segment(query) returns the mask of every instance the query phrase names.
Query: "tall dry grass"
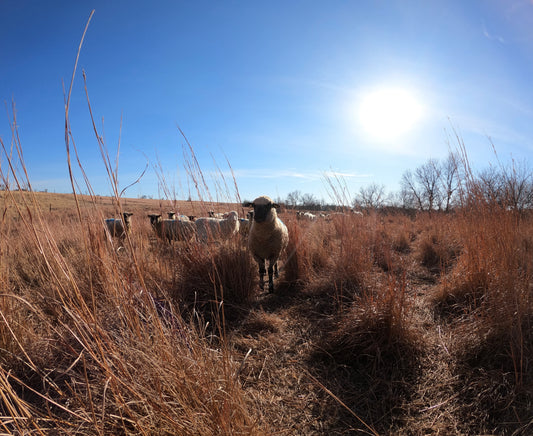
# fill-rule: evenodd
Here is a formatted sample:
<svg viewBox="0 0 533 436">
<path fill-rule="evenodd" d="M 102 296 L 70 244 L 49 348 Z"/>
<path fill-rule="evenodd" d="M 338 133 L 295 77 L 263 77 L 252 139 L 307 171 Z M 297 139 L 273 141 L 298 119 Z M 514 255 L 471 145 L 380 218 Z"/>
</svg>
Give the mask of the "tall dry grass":
<svg viewBox="0 0 533 436">
<path fill-rule="evenodd" d="M 533 379 L 531 372 L 533 361 L 533 336 L 532 332 L 533 310 L 532 290 L 533 276 L 533 259 L 531 247 L 532 223 L 530 211 L 520 212 L 514 210 L 507 204 L 486 197 L 479 182 L 467 171 L 465 205 L 453 220 L 453 228 L 461 247 L 455 265 L 448 275 L 442 278 L 440 288 L 434 299 L 435 306 L 441 319 L 449 324 L 454 339 L 450 349 L 456 359 L 454 370 L 464 386 L 476 388 L 465 388 L 463 396 L 465 413 L 478 413 L 484 421 L 496 427 L 504 421 L 519 434 L 527 434 L 531 431 L 530 396 Z"/>
<path fill-rule="evenodd" d="M 69 93 L 66 105 L 66 140 L 68 165 L 76 208 L 68 215 L 44 210 L 36 199 L 22 156 L 22 148 L 13 119 L 12 154 L 2 141 L 4 167 L 0 175 L 7 189 L 3 192 L 0 251 L 0 384 L 0 426 L 6 433 L 111 434 L 268 434 L 268 423 L 258 424 L 258 414 L 244 394 L 238 379 L 242 362 L 229 352 L 223 336 L 224 319 L 218 321 L 220 336 L 215 345 L 198 318 L 187 322 L 181 315 L 180 299 L 171 293 L 173 288 L 189 289 L 183 282 L 188 258 L 199 272 L 212 278 L 197 292 L 202 293 L 210 286 L 217 302 L 234 299 L 240 302 L 250 291 L 245 282 L 238 289 L 226 272 L 234 271 L 233 278 L 248 267 L 240 246 L 164 246 L 150 237 L 147 220 L 121 242 L 105 236 L 103 223 L 106 213 L 99 205 L 79 160 L 68 121 Z M 104 142 L 95 127 L 95 132 L 113 190 L 114 215 L 119 216 L 124 210 L 124 199 L 118 185 L 118 168 L 113 168 Z M 79 184 L 74 178 L 72 155 L 82 174 L 90 199 L 82 204 L 79 200 Z"/>
<path fill-rule="evenodd" d="M 440 398 L 436 403 L 453 404 L 454 425 L 466 432 L 483 432 L 490 428 L 527 429 L 531 355 L 531 217 L 483 207 L 461 211 L 454 215 L 409 217 L 340 215 L 331 221 L 300 222 L 285 210 L 280 213 L 289 228 L 291 244 L 281 260 L 281 277 L 276 295 L 258 294 L 257 268 L 241 239 L 204 245 L 193 241 L 168 243 L 156 239 L 142 210 L 134 216 L 134 230 L 122 244 L 105 238 L 102 221 L 108 212 L 91 203 L 65 214 L 34 206 L 31 191 L 17 197 L 3 193 L 0 251 L 0 368 L 2 429 L 8 433 L 59 431 L 66 434 L 259 434 L 317 428 L 312 422 L 298 424 L 300 406 L 322 409 L 320 435 L 356 428 L 380 434 L 418 431 L 416 420 L 404 418 L 423 387 L 418 385 L 434 358 L 433 332 L 449 332 L 450 339 L 442 346 L 449 351 L 450 389 L 461 401 Z M 305 378 L 310 388 L 297 407 L 270 400 L 279 389 L 292 396 L 291 380 Z M 438 285 L 432 301 L 439 315 L 433 320 L 421 318 L 424 294 L 417 281 L 428 287 Z M 299 328 L 306 333 L 284 346 L 284 336 L 293 337 Z M 436 261 L 427 262 L 432 252 L 440 253 Z M 483 416 L 479 424 L 468 417 Z"/>
<path fill-rule="evenodd" d="M 461 242 L 461 249 L 453 273 L 444 280 L 439 299 L 441 305 L 450 306 L 465 317 L 466 323 L 476 330 L 479 337 L 494 335 L 502 335 L 506 338 L 500 345 L 508 349 L 517 373 L 522 373 L 526 363 L 523 358 L 524 346 L 530 340 L 528 327 L 533 310 L 531 292 L 533 258 L 531 251 L 531 218 L 529 212 L 524 213 L 512 210 L 507 204 L 496 203 L 483 195 L 482 188 L 474 178 L 467 179 L 468 187 L 466 206 L 460 210 L 454 220 L 455 231 Z"/>
<path fill-rule="evenodd" d="M 198 325 L 184 322 L 174 301 L 169 299 L 161 306 L 163 280 L 153 287 L 155 274 L 175 274 L 165 263 L 150 255 L 151 247 L 145 242 L 143 233 L 129 236 L 126 250 L 117 251 L 117 246 L 104 238 L 101 216 L 87 214 L 87 221 L 80 223 L 76 216 L 59 222 L 35 210 L 41 218 L 30 220 L 20 217 L 19 224 L 2 227 L 2 277 L 0 354 L 3 390 L 1 412 L 3 429 L 8 432 L 46 432 L 52 429 L 67 434 L 107 434 L 130 433 L 159 434 L 209 434 L 260 433 L 255 417 L 245 399 L 237 379 L 240 362 L 227 353 L 224 344 L 213 347 L 201 333 Z"/>
</svg>

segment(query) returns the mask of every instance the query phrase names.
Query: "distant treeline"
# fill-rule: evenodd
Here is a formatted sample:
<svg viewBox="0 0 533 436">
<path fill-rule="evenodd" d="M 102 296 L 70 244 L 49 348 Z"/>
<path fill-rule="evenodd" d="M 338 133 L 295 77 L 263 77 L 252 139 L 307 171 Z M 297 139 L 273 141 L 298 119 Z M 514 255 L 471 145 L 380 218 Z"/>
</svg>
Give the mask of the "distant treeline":
<svg viewBox="0 0 533 436">
<path fill-rule="evenodd" d="M 464 157 L 451 152 L 445 160 L 430 159 L 413 170 L 407 170 L 402 174 L 399 192 L 387 192 L 384 185 L 375 183 L 361 187 L 354 197 L 347 201 L 342 187 L 331 186 L 339 204 L 329 204 L 309 193 L 302 193 L 297 190 L 289 193 L 285 199 L 280 198 L 276 199 L 287 208 L 320 211 L 338 210 L 340 204 L 345 204 L 345 208 L 353 208 L 359 210 L 380 210 L 384 212 L 397 212 L 412 213 L 418 211 L 439 211 L 448 212 L 458 208 L 468 206 L 474 200 L 484 200 L 510 210 L 521 211 L 533 209 L 533 171 L 525 161 L 519 162 L 513 161 L 507 165 L 500 164 L 477 172 L 473 171 Z M 339 190 L 343 192 L 342 196 L 336 195 Z"/>
</svg>

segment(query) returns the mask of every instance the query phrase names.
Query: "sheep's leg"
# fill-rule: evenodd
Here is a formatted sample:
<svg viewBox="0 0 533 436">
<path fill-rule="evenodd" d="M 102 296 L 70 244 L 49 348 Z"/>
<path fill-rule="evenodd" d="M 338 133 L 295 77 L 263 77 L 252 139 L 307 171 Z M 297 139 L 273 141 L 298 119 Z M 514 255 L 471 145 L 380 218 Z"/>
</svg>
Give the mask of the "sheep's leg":
<svg viewBox="0 0 533 436">
<path fill-rule="evenodd" d="M 278 261 L 274 262 L 274 276 L 275 278 L 279 278 L 279 275 L 277 262 Z"/>
<path fill-rule="evenodd" d="M 260 288 L 263 289 L 264 287 L 264 276 L 266 272 L 265 264 L 265 260 L 263 259 L 259 260 L 258 261 L 259 266 Z"/>
<path fill-rule="evenodd" d="M 268 272 L 269 282 L 269 292 L 273 292 L 274 291 L 273 276 L 273 266 L 272 262 L 269 262 Z"/>
</svg>

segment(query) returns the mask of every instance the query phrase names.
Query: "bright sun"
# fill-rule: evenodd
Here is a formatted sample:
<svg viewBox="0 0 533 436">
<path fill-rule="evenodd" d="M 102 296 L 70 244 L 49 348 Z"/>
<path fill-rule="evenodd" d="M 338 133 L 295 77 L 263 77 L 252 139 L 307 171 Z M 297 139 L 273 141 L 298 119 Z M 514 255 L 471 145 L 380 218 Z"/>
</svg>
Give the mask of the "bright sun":
<svg viewBox="0 0 533 436">
<path fill-rule="evenodd" d="M 380 88 L 364 95 L 360 103 L 359 110 L 359 121 L 365 135 L 370 139 L 381 142 L 385 142 L 397 139 L 411 130 L 421 118 L 423 111 L 422 106 L 411 91 L 401 88 Z"/>
</svg>

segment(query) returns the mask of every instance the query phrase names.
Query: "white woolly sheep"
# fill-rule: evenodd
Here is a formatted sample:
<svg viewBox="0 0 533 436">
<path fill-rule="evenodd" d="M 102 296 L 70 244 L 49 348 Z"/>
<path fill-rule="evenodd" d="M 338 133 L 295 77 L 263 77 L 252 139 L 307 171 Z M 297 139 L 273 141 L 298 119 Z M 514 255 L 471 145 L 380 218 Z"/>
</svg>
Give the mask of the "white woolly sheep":
<svg viewBox="0 0 533 436">
<path fill-rule="evenodd" d="M 244 237 L 248 236 L 249 232 L 253 219 L 253 211 L 249 211 L 247 214 L 247 218 L 241 218 L 240 220 L 239 233 Z"/>
<path fill-rule="evenodd" d="M 168 218 L 170 220 L 177 220 L 175 219 L 182 221 L 192 221 L 189 216 L 184 215 L 182 214 L 178 214 L 177 216 L 177 213 L 172 211 L 173 212 L 167 212 Z"/>
<path fill-rule="evenodd" d="M 176 241 L 190 241 L 196 233 L 196 228 L 194 224 L 188 220 L 180 220 L 162 219 L 160 214 L 153 214 L 149 215 L 151 225 L 159 238 L 165 239 L 169 242 Z"/>
<path fill-rule="evenodd" d="M 224 215 L 223 213 L 218 213 L 211 210 L 209 211 L 208 212 L 208 217 L 212 218 L 223 219 Z"/>
<path fill-rule="evenodd" d="M 279 206 L 266 196 L 262 196 L 255 199 L 252 203 L 248 202 L 243 204 L 244 207 L 253 207 L 254 211 L 254 216 L 249 235 L 249 247 L 259 267 L 260 286 L 262 290 L 264 286 L 264 276 L 266 272 L 265 261 L 269 262 L 268 268 L 269 292 L 274 292 L 273 273 L 277 279 L 279 275 L 278 270 L 277 261 L 281 253 L 288 245 L 289 237 L 287 228 L 283 222 L 278 218 L 276 210 Z"/>
<path fill-rule="evenodd" d="M 195 221 L 198 239 L 203 242 L 206 242 L 210 239 L 229 239 L 239 231 L 239 222 L 238 213 L 234 210 L 223 215 L 223 219 L 208 217 L 201 217 L 196 219 Z"/>
<path fill-rule="evenodd" d="M 130 212 L 122 212 L 123 219 L 117 218 L 111 218 L 105 219 L 105 224 L 107 232 L 111 238 L 116 237 L 120 239 L 120 240 L 124 240 L 126 236 L 131 230 L 131 216 L 134 214 Z"/>
<path fill-rule="evenodd" d="M 310 221 L 315 221 L 316 219 L 316 215 L 312 214 L 313 213 L 307 212 L 297 211 L 296 214 L 297 219 L 299 220 L 304 219 Z"/>
</svg>

